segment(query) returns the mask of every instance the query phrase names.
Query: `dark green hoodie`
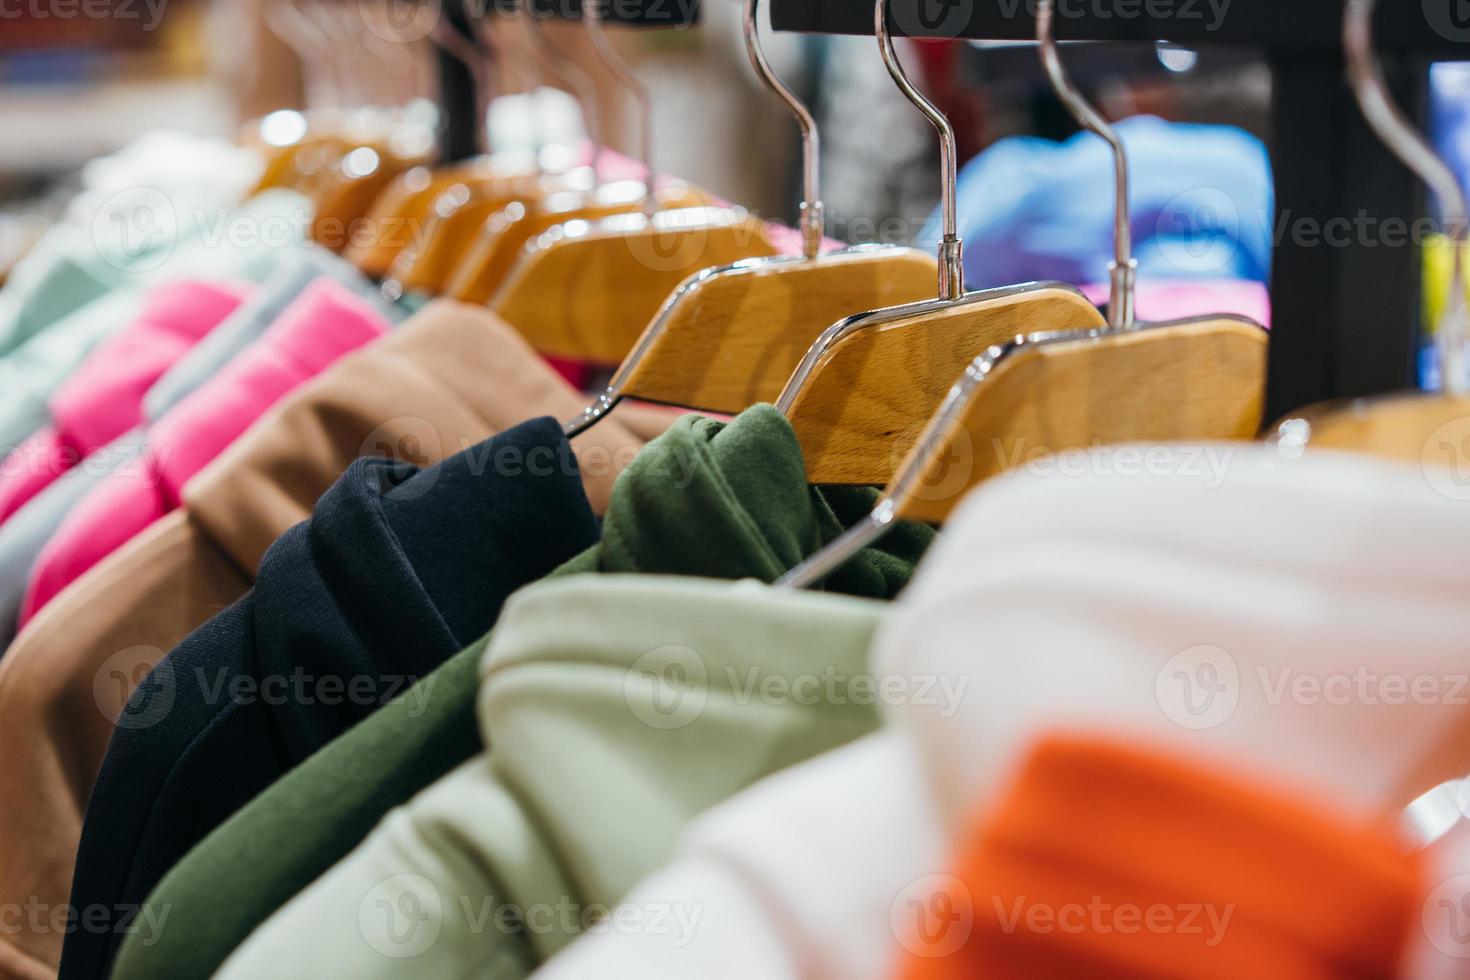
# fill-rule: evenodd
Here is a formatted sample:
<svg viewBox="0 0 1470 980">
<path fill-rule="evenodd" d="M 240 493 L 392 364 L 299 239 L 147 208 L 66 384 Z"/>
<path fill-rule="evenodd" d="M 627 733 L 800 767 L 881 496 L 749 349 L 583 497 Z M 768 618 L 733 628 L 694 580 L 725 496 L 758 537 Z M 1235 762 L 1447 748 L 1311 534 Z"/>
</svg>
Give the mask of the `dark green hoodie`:
<svg viewBox="0 0 1470 980">
<path fill-rule="evenodd" d="M 209 976 L 256 926 L 355 847 L 388 812 L 483 750 L 475 710 L 479 663 L 489 640 L 488 635 L 292 771 L 197 845 L 159 884 L 116 960 L 114 978 Z M 773 581 L 872 509 L 876 491 L 842 487 L 817 492 L 807 485 L 799 445 L 784 418 L 770 406 L 757 406 L 727 425 L 689 415 L 644 450 L 617 483 L 599 544 L 552 573 L 635 573 Z M 902 589 L 934 533 L 927 526 L 901 525 L 877 548 L 868 549 L 828 581 L 828 591 L 886 600 Z M 163 929 L 143 928 L 167 913 Z"/>
</svg>

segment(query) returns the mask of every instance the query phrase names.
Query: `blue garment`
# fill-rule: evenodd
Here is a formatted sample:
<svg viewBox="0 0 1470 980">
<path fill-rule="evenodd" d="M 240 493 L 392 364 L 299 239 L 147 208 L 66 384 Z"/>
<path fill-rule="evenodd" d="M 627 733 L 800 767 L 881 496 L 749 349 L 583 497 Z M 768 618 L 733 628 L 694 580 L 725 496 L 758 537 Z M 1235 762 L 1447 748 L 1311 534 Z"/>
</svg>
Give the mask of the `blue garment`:
<svg viewBox="0 0 1470 980">
<path fill-rule="evenodd" d="M 1431 126 L 1436 148 L 1454 170 L 1462 185 L 1470 185 L 1470 62 L 1450 62 L 1433 65 L 1431 69 Z"/>
<path fill-rule="evenodd" d="M 1240 279 L 1266 283 L 1271 265 L 1274 198 L 1269 156 L 1263 143 L 1243 130 L 1227 126 L 1174 123 L 1141 115 L 1116 125 L 1129 154 L 1131 225 L 1141 277 L 1149 279 Z M 1105 282 L 1113 253 L 1114 171 L 1110 149 L 1092 133 L 1081 133 L 1062 143 L 1028 136 L 1002 139 L 965 165 L 959 176 L 957 204 L 968 288 L 974 289 L 1051 279 L 1078 284 Z M 937 211 L 916 244 L 933 251 L 940 235 Z"/>
</svg>

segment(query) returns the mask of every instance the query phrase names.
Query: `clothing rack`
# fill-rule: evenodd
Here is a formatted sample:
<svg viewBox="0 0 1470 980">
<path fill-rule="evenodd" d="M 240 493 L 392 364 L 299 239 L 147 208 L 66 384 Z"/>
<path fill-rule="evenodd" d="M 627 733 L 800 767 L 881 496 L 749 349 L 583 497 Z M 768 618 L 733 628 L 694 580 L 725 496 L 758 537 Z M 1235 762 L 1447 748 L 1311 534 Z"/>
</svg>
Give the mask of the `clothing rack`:
<svg viewBox="0 0 1470 980">
<path fill-rule="evenodd" d="M 441 49 L 437 56 L 442 116 L 439 143 L 441 160 L 452 161 L 467 159 L 478 151 L 478 127 L 475 82 L 469 69 L 463 62 Z M 698 22 L 699 0 L 604 0 L 608 24 L 654 28 L 688 28 Z M 575 19 L 582 15 L 582 0 L 526 0 L 526 6 L 533 16 Z M 454 0 L 443 4 L 443 12 L 449 24 L 464 37 L 471 38 L 465 5 Z M 489 16 L 498 10 L 515 6 L 516 0 L 487 0 L 480 8 Z"/>
<path fill-rule="evenodd" d="M 1266 417 L 1272 421 L 1294 409 L 1328 399 L 1370 395 L 1417 385 L 1420 342 L 1420 248 L 1381 225 L 1388 218 L 1412 223 L 1426 212 L 1421 185 L 1370 131 L 1348 87 L 1340 41 L 1344 0 L 1233 0 L 1227 6 L 1203 0 L 1059 0 L 1056 30 L 1062 40 L 1155 43 L 1161 39 L 1187 47 L 1234 45 L 1261 48 L 1273 74 L 1271 146 L 1276 196 L 1272 282 L 1272 334 Z M 1391 90 L 1403 106 L 1416 107 L 1420 123 L 1427 105 L 1429 63 L 1435 60 L 1470 59 L 1470 23 L 1455 14 L 1453 0 L 1385 3 L 1376 19 L 1376 41 Z M 927 37 L 1020 40 L 1035 38 L 1034 0 L 892 0 L 893 33 Z M 771 0 L 772 25 L 776 30 L 872 35 L 873 5 L 851 0 Z"/>
</svg>

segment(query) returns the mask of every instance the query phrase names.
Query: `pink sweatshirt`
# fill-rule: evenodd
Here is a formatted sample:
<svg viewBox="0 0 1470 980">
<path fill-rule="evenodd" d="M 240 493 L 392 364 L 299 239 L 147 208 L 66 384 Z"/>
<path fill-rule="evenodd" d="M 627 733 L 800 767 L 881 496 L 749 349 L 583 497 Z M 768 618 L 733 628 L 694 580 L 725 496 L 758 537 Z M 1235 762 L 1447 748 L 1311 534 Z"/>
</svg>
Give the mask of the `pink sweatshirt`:
<svg viewBox="0 0 1470 980">
<path fill-rule="evenodd" d="M 182 486 L 282 397 L 345 354 L 386 333 L 390 326 L 377 311 L 337 282 L 323 278 L 308 288 L 251 347 L 149 428 L 147 449 L 136 464 L 111 475 L 72 511 L 43 550 L 33 570 L 21 616 L 22 626 L 70 583 L 153 522 L 178 507 Z"/>
<path fill-rule="evenodd" d="M 148 295 L 139 318 L 99 344 L 52 395 L 47 406 L 53 422 L 11 451 L 0 464 L 0 521 L 4 520 L 65 472 L 99 449 L 143 422 L 142 404 L 146 392 L 181 356 L 235 310 L 248 294 L 247 284 L 183 281 L 155 287 Z"/>
</svg>

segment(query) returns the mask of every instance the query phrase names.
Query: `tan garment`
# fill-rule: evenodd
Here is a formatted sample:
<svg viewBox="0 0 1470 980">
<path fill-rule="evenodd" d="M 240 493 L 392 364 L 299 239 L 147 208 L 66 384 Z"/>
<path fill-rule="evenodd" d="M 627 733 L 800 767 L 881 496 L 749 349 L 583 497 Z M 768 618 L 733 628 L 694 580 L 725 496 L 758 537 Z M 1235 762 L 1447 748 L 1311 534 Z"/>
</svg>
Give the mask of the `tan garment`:
<svg viewBox="0 0 1470 980">
<path fill-rule="evenodd" d="M 0 910 L 18 906 L 22 921 L 0 920 L 0 978 L 54 978 L 64 936 L 65 910 L 86 802 L 116 720 L 133 688 L 172 647 L 213 615 L 245 594 L 268 546 L 288 528 L 308 517 L 315 502 L 359 455 L 393 455 L 427 466 L 533 416 L 574 417 L 588 402 L 535 355 L 508 326 L 483 309 L 443 301 L 430 306 L 392 335 L 348 357 L 279 405 L 184 488 L 185 508 L 165 518 L 79 579 L 35 618 L 0 662 Z M 574 441 L 589 498 L 601 514 L 617 474 L 637 453 L 642 441 L 613 417 Z M 626 416 L 646 432 L 673 415 L 654 410 Z"/>
</svg>

